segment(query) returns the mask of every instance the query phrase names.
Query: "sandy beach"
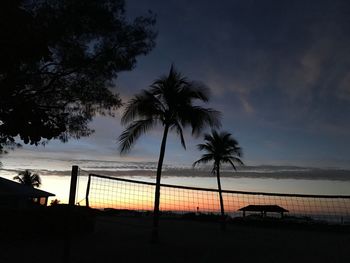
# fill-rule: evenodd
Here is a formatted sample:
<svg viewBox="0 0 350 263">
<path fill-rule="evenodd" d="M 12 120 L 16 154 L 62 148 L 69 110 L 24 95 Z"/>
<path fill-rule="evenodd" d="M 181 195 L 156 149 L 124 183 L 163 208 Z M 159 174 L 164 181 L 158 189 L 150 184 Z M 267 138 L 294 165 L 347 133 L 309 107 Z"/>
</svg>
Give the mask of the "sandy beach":
<svg viewBox="0 0 350 263">
<path fill-rule="evenodd" d="M 71 262 L 83 262 L 87 263 L 100 262 L 218 262 L 330 262 L 350 262 L 350 234 L 349 229 L 296 226 L 250 225 L 229 224 L 225 233 L 221 232 L 217 223 L 213 222 L 204 222 L 166 218 L 161 220 L 160 229 L 160 244 L 150 244 L 151 222 L 151 217 L 131 217 L 115 216 L 97 216 L 94 233 L 73 236 L 71 248 Z M 49 262 L 54 263 L 62 262 L 64 238 L 44 235 L 32 235 L 2 239 L 1 244 L 0 262 Z"/>
</svg>

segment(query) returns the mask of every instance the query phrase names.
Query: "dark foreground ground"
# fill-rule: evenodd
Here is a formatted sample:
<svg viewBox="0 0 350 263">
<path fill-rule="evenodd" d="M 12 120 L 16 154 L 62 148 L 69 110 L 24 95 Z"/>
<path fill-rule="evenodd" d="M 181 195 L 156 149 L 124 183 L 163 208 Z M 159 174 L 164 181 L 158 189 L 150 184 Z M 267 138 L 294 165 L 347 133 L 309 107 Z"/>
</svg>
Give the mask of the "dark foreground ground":
<svg viewBox="0 0 350 263">
<path fill-rule="evenodd" d="M 151 217 L 138 216 L 138 217 L 98 215 L 96 219 L 95 230 L 91 233 L 77 234 L 72 237 L 70 262 L 82 262 L 86 263 L 95 262 L 215 262 L 319 262 L 335 263 L 339 262 L 350 263 L 350 233 L 347 229 L 322 227 L 296 226 L 288 226 L 269 224 L 229 224 L 225 233 L 221 232 L 218 224 L 214 222 L 206 222 L 166 218 L 161 220 L 160 233 L 160 242 L 156 244 L 150 244 L 151 226 Z M 49 235 L 43 233 L 39 234 L 27 234 L 5 235 L 0 238 L 0 263 L 25 262 L 47 263 L 62 262 L 65 242 L 64 235 Z"/>
</svg>

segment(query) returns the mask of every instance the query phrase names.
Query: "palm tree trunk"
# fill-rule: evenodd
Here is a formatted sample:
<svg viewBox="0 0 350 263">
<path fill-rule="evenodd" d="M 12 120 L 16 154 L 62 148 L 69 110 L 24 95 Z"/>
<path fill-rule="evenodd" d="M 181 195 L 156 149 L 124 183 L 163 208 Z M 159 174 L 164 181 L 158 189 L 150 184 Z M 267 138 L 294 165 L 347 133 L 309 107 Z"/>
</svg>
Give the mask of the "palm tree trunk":
<svg viewBox="0 0 350 263">
<path fill-rule="evenodd" d="M 221 229 L 224 230 L 225 230 L 226 227 L 225 222 L 225 218 L 224 205 L 223 201 L 221 185 L 220 176 L 220 166 L 218 163 L 216 166 L 216 171 L 218 187 L 220 201 L 221 215 Z"/>
<path fill-rule="evenodd" d="M 160 150 L 160 154 L 157 169 L 156 186 L 155 193 L 154 212 L 153 221 L 152 242 L 157 242 L 158 240 L 158 235 L 159 215 L 160 195 L 160 185 L 162 168 L 165 152 L 167 138 L 169 127 L 168 125 L 165 125 L 162 141 Z"/>
</svg>

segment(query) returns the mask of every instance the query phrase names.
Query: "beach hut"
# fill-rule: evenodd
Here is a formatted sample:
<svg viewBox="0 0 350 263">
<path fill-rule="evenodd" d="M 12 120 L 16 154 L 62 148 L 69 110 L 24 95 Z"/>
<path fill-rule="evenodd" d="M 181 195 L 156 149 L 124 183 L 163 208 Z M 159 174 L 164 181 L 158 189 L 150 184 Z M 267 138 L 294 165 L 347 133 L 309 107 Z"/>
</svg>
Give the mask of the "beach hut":
<svg viewBox="0 0 350 263">
<path fill-rule="evenodd" d="M 31 187 L 0 177 L 0 208 L 26 208 L 37 205 L 41 205 L 45 206 L 47 205 L 48 197 L 55 196 L 54 194 Z"/>
</svg>

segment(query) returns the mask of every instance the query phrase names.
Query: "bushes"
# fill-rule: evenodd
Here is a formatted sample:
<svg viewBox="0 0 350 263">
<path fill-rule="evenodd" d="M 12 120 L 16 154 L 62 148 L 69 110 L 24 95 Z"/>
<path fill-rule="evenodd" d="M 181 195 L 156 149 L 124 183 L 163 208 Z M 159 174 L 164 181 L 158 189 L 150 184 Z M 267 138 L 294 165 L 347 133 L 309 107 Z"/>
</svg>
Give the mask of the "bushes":
<svg viewBox="0 0 350 263">
<path fill-rule="evenodd" d="M 94 210 L 84 207 L 70 207 L 67 205 L 55 205 L 57 206 L 43 207 L 35 207 L 28 209 L 5 209 L 1 211 L 0 226 L 0 233 L 2 234 L 15 235 L 28 235 L 30 236 L 38 234 L 61 236 L 68 233 L 75 234 L 93 233 L 95 222 L 95 214 Z"/>
</svg>

